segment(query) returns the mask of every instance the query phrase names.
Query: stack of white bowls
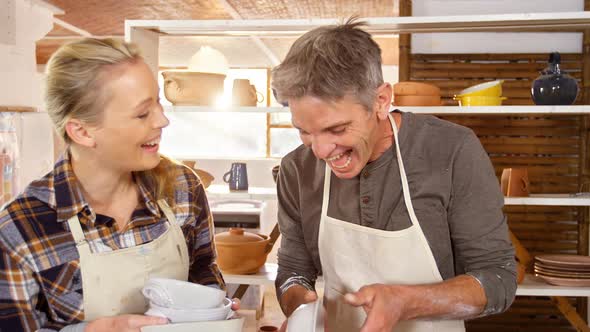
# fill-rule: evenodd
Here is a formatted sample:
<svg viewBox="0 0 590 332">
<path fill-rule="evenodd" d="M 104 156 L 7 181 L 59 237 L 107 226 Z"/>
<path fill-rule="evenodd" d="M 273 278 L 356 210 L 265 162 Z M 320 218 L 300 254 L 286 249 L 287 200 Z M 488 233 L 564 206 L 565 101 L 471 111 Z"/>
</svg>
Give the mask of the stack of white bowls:
<svg viewBox="0 0 590 332">
<path fill-rule="evenodd" d="M 149 302 L 149 309 L 145 315 L 165 317 L 172 323 L 196 322 L 225 320 L 231 317 L 233 313 L 231 306 L 232 301 L 225 297 L 225 292 L 219 289 L 188 282 L 171 279 L 157 278 L 152 278 L 147 282 L 142 291 L 144 295 Z"/>
</svg>

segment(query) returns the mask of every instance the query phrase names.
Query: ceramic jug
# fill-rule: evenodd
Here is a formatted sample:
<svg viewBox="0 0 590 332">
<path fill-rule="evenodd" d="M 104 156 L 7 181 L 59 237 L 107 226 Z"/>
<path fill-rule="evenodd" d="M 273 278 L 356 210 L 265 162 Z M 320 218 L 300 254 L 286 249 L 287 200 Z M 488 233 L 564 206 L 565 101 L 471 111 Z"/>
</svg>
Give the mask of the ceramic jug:
<svg viewBox="0 0 590 332">
<path fill-rule="evenodd" d="M 235 79 L 233 83 L 232 98 L 232 104 L 235 106 L 256 106 L 258 102 L 263 102 L 264 98 L 261 93 L 257 92 L 255 86 L 251 84 L 248 79 Z"/>
<path fill-rule="evenodd" d="M 507 168 L 503 170 L 501 177 L 501 188 L 504 196 L 509 197 L 525 197 L 529 196 L 529 191 L 530 183 L 528 177 L 528 172 L 526 168 Z"/>
<path fill-rule="evenodd" d="M 570 105 L 575 102 L 578 92 L 578 85 L 577 80 L 561 71 L 560 64 L 561 61 L 559 52 L 554 52 L 549 55 L 548 67 L 541 72 L 541 76 L 534 80 L 531 89 L 532 99 L 536 105 Z"/>
</svg>

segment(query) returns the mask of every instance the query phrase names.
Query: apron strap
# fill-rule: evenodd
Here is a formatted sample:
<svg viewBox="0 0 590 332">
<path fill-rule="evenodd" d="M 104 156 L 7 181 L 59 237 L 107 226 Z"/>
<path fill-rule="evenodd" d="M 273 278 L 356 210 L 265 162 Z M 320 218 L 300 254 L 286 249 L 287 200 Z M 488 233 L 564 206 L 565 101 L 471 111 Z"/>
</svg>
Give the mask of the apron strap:
<svg viewBox="0 0 590 332">
<path fill-rule="evenodd" d="M 420 228 L 417 216 L 415 214 L 413 206 L 411 199 L 411 196 L 406 174 L 402 158 L 401 153 L 398 135 L 398 129 L 393 117 L 390 112 L 388 117 L 392 126 L 394 135 L 394 143 L 395 145 L 398 164 L 400 170 L 400 174 L 405 205 L 407 210 L 409 214 L 412 225 L 416 226 Z"/>
<path fill-rule="evenodd" d="M 90 253 L 89 243 L 85 238 L 84 233 L 81 227 L 77 214 L 68 219 L 68 224 L 73 237 L 80 254 L 85 253 Z"/>
<path fill-rule="evenodd" d="M 332 173 L 330 167 L 325 162 L 325 175 L 323 191 L 323 199 L 321 217 L 323 217 L 327 216 L 327 213 L 329 202 L 331 175 Z"/>
<path fill-rule="evenodd" d="M 157 203 L 161 210 L 164 214 L 170 224 L 174 226 L 178 226 L 175 216 L 172 210 L 168 204 L 165 199 L 161 199 L 157 201 Z"/>
</svg>

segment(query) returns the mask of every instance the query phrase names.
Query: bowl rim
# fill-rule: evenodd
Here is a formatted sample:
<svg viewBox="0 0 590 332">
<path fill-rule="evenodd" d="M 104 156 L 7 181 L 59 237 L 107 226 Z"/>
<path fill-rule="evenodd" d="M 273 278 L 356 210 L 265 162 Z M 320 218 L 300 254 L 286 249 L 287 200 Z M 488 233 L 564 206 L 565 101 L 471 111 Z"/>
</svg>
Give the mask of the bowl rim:
<svg viewBox="0 0 590 332">
<path fill-rule="evenodd" d="M 460 93 L 456 96 L 461 96 L 472 93 L 478 92 L 495 87 L 495 86 L 503 84 L 504 80 L 495 80 L 493 81 L 485 82 L 474 85 L 460 91 Z"/>
</svg>

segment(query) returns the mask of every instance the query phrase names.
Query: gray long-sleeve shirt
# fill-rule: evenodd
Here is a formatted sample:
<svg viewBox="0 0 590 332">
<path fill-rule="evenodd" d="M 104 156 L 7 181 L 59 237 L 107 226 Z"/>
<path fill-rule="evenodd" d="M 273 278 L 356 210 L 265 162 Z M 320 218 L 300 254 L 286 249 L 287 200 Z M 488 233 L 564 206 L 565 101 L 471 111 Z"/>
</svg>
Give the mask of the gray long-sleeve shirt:
<svg viewBox="0 0 590 332">
<path fill-rule="evenodd" d="M 513 302 L 516 289 L 516 275 L 514 253 L 503 211 L 503 198 L 489 158 L 474 133 L 469 129 L 431 116 L 403 113 L 399 136 L 401 152 L 407 175 L 414 209 L 444 280 L 465 273 L 474 276 L 483 286 L 488 301 L 483 315 L 502 312 Z M 278 257 L 279 270 L 276 282 L 278 298 L 286 284 L 296 283 L 313 285 L 321 269 L 318 247 L 318 237 L 324 178 L 325 162 L 317 159 L 309 148 L 302 145 L 283 158 L 278 178 L 279 224 L 282 236 Z M 328 216 L 368 227 L 391 231 L 403 230 L 411 225 L 404 201 L 395 148 L 394 144 L 381 157 L 365 166 L 359 176 L 351 179 L 340 179 L 332 175 Z"/>
</svg>

